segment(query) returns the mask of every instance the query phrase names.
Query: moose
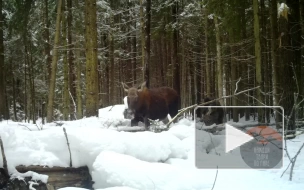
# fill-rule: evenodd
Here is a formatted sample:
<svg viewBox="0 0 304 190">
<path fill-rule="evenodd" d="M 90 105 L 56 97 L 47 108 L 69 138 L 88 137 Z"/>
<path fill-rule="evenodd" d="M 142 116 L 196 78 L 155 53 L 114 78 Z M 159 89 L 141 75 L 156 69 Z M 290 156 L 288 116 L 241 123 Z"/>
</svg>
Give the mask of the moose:
<svg viewBox="0 0 304 190">
<path fill-rule="evenodd" d="M 123 89 L 127 94 L 128 112 L 131 112 L 133 117 L 131 120 L 131 126 L 137 126 L 139 121 L 143 122 L 145 126 L 146 131 L 150 125 L 149 119 L 152 120 L 158 120 L 156 119 L 162 120 L 163 123 L 168 124 L 168 117 L 167 119 L 168 113 L 172 118 L 177 115 L 179 107 L 179 103 L 180 97 L 177 92 L 173 89 L 169 87 L 147 88 L 146 86 L 146 82 L 143 82 L 139 87 L 133 87 L 129 88 L 126 84 L 122 82 Z"/>
<path fill-rule="evenodd" d="M 203 108 L 202 111 L 203 116 L 201 120 L 202 121 L 204 122 L 206 126 L 207 126 L 211 125 L 215 123 L 216 125 L 221 124 L 224 122 L 224 109 L 220 107 L 215 107 L 217 108 Z M 216 101 L 214 102 L 209 103 L 206 105 L 203 106 L 221 106 L 220 102 L 219 101 Z M 214 100 L 213 98 L 206 97 L 204 100 L 204 102 L 208 102 Z"/>
</svg>

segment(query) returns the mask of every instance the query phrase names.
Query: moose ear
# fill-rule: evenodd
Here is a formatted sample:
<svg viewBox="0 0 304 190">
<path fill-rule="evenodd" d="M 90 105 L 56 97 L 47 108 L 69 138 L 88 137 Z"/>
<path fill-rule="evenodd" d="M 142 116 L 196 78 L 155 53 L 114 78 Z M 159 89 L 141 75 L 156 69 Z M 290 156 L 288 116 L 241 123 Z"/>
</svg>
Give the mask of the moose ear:
<svg viewBox="0 0 304 190">
<path fill-rule="evenodd" d="M 124 90 L 126 92 L 128 92 L 129 87 L 125 84 L 126 83 L 121 82 Z"/>
</svg>

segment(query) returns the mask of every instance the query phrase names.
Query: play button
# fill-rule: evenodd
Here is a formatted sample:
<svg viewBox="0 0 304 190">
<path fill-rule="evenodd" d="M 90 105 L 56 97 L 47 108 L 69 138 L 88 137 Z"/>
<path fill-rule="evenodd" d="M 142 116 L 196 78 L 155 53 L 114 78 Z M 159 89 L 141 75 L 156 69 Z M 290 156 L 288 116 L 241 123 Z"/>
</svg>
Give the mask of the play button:
<svg viewBox="0 0 304 190">
<path fill-rule="evenodd" d="M 254 139 L 253 137 L 241 131 L 230 125 L 226 123 L 225 125 L 226 127 L 226 143 L 225 152 L 227 153 L 236 148 Z"/>
</svg>

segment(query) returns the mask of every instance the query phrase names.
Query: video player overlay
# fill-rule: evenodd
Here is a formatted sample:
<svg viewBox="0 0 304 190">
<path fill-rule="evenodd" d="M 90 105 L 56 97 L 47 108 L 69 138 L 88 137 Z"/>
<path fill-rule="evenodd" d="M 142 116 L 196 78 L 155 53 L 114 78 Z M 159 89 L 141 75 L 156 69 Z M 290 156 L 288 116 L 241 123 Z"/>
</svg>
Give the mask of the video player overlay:
<svg viewBox="0 0 304 190">
<path fill-rule="evenodd" d="M 195 163 L 197 168 L 220 169 L 278 169 L 283 166 L 284 120 L 284 111 L 282 107 L 276 106 L 269 106 L 265 107 L 259 106 L 244 107 L 230 106 L 199 106 L 194 110 L 195 120 Z"/>
</svg>

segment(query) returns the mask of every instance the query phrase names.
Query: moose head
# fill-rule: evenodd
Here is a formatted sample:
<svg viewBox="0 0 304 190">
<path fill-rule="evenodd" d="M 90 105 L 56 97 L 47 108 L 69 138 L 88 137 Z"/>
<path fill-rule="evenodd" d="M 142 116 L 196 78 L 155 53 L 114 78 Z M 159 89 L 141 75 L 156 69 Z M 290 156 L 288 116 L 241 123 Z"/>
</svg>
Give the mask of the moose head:
<svg viewBox="0 0 304 190">
<path fill-rule="evenodd" d="M 124 90 L 127 94 L 127 101 L 129 109 L 133 110 L 136 109 L 136 105 L 138 104 L 139 98 L 139 93 L 141 93 L 146 87 L 146 82 L 144 82 L 140 85 L 137 87 L 132 87 L 130 88 L 129 86 L 122 82 L 122 85 Z"/>
</svg>

